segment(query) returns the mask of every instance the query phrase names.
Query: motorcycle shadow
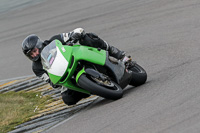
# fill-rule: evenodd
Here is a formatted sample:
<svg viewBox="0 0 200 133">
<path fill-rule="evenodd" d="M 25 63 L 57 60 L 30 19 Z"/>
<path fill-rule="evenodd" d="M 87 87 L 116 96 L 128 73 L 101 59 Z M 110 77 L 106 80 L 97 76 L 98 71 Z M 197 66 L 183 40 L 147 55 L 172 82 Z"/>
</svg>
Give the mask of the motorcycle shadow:
<svg viewBox="0 0 200 133">
<path fill-rule="evenodd" d="M 127 87 L 123 89 L 123 97 L 125 97 L 125 96 L 130 94 L 139 89 L 141 87 L 139 86 L 140 87 L 131 86 L 127 86 Z"/>
<path fill-rule="evenodd" d="M 115 101 L 107 99 L 106 99 L 102 97 L 100 97 L 92 103 L 90 107 L 90 109 L 100 108 L 98 107 L 102 106 L 106 106 L 104 105 L 109 104 Z"/>
<path fill-rule="evenodd" d="M 129 85 L 125 88 L 123 90 L 123 97 L 125 97 L 129 95 L 130 95 L 136 91 L 140 90 L 141 89 L 145 89 L 145 86 L 149 84 L 149 82 L 148 80 L 145 84 L 138 86 L 134 87 L 136 86 L 131 86 Z"/>
<path fill-rule="evenodd" d="M 136 87 L 128 85 L 127 87 L 123 89 L 123 93 L 124 91 L 123 96 L 121 99 L 115 100 L 111 100 L 100 97 L 92 103 L 89 107 L 91 109 L 100 108 L 98 107 L 104 106 L 108 104 L 110 104 L 114 102 L 122 99 L 130 95 L 132 95 L 135 91 L 139 91 L 138 90 L 143 88 L 144 90 L 145 86 L 150 82 L 146 82 L 144 85 L 138 86 Z"/>
</svg>

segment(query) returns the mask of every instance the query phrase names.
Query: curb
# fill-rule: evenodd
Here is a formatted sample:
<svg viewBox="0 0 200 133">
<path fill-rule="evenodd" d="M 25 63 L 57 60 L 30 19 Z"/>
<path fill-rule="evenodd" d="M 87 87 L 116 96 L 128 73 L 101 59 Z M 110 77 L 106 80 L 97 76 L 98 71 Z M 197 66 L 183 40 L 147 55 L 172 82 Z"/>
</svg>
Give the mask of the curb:
<svg viewBox="0 0 200 133">
<path fill-rule="evenodd" d="M 39 114 L 35 115 L 30 118 L 31 120 L 20 125 L 16 126 L 14 130 L 9 132 L 9 133 L 13 133 L 30 132 L 39 133 L 44 131 L 67 119 L 73 115 L 89 105 L 99 97 L 94 95 L 80 101 L 75 105 L 69 106 L 65 104 L 64 103 L 61 98 L 60 91 L 52 88 L 50 85 L 36 77 L 31 75 L 32 76 L 28 76 L 21 78 L 8 80 L 4 80 L 2 83 L 0 80 L 0 93 L 6 93 L 10 91 L 15 91 L 15 92 L 19 91 L 36 92 L 41 92 L 41 96 L 50 95 L 54 100 L 55 98 L 55 101 L 45 106 L 48 108 L 39 111 Z M 36 111 L 38 107 L 36 107 L 34 111 Z"/>
</svg>

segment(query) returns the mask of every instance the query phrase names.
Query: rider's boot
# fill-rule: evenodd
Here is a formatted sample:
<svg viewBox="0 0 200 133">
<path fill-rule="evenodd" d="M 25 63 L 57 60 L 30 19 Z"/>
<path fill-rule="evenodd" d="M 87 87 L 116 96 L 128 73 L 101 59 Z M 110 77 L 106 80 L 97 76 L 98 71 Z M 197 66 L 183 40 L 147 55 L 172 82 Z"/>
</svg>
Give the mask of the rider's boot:
<svg viewBox="0 0 200 133">
<path fill-rule="evenodd" d="M 108 53 L 109 51 L 109 55 L 115 57 L 115 58 L 120 60 L 124 58 L 125 56 L 125 52 L 124 51 L 120 51 L 120 50 L 113 46 L 109 46 Z"/>
<path fill-rule="evenodd" d="M 134 65 L 134 63 L 131 58 L 130 56 L 126 56 L 124 51 L 121 51 L 113 46 L 109 46 L 109 47 L 108 51 L 110 56 L 112 56 L 117 59 L 120 60 L 122 60 L 127 67 L 130 68 Z"/>
</svg>

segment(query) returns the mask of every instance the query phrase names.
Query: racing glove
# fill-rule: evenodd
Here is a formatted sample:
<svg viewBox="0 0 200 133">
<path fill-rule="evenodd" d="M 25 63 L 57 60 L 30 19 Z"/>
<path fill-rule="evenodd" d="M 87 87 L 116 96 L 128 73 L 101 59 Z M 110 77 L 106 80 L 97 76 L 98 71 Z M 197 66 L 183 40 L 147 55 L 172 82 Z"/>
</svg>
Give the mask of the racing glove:
<svg viewBox="0 0 200 133">
<path fill-rule="evenodd" d="M 85 32 L 83 28 L 78 28 L 69 33 L 69 37 L 71 41 L 72 39 L 74 43 L 75 43 L 81 39 L 85 36 Z"/>
<path fill-rule="evenodd" d="M 63 86 L 53 84 L 50 79 L 47 73 L 43 73 L 39 78 L 46 82 L 50 84 L 51 87 L 55 89 L 59 89 Z"/>
</svg>

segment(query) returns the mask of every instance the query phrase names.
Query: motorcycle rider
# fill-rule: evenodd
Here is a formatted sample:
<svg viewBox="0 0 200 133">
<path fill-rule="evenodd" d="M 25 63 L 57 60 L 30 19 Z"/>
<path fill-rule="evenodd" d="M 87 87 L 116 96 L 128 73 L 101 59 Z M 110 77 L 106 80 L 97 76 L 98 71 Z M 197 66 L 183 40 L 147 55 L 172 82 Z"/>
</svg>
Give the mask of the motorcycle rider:
<svg viewBox="0 0 200 133">
<path fill-rule="evenodd" d="M 125 52 L 118 49 L 114 47 L 109 45 L 108 43 L 97 36 L 96 34 L 92 33 L 85 33 L 84 29 L 82 28 L 77 28 L 72 31 L 68 33 L 64 33 L 56 35 L 55 35 L 48 40 L 42 41 L 37 35 L 33 34 L 28 36 L 23 40 L 22 44 L 22 48 L 23 52 L 32 62 L 32 69 L 36 76 L 40 78 L 50 84 L 53 88 L 57 88 L 61 89 L 61 95 L 63 100 L 65 104 L 70 105 L 76 104 L 77 102 L 83 98 L 89 97 L 90 95 L 74 91 L 61 86 L 55 85 L 51 82 L 47 73 L 43 68 L 40 57 L 40 54 L 43 48 L 56 39 L 62 42 L 63 45 L 72 45 L 69 41 L 78 42 L 82 45 L 98 48 L 100 48 L 108 51 L 110 55 L 118 59 L 120 59 L 124 61 L 124 62 L 128 62 L 131 58 L 125 56 Z"/>
</svg>

